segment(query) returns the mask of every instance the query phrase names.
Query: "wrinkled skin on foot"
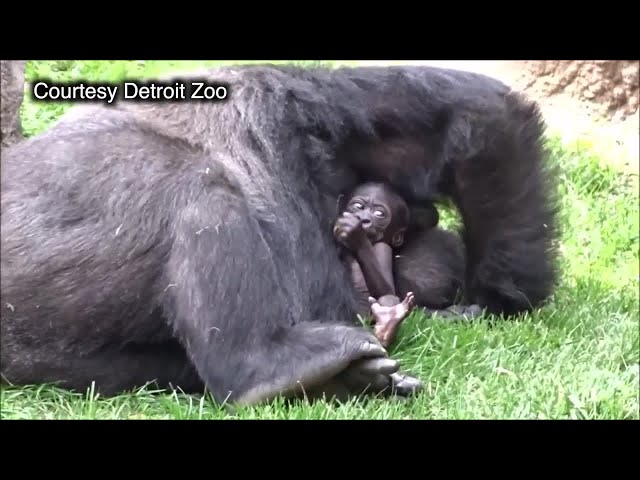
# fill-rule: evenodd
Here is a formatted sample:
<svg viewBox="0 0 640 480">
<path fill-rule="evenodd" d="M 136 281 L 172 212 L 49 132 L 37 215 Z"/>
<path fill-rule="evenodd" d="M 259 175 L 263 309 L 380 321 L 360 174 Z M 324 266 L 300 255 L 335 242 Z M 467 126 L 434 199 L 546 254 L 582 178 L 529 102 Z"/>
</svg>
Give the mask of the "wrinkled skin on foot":
<svg viewBox="0 0 640 480">
<path fill-rule="evenodd" d="M 445 309 L 437 310 L 426 309 L 426 313 L 435 315 L 435 318 L 453 322 L 456 321 L 470 321 L 484 315 L 486 310 L 477 304 L 472 304 L 470 305 L 454 305 Z"/>
<path fill-rule="evenodd" d="M 372 315 L 374 320 L 374 332 L 383 347 L 388 348 L 390 344 L 394 341 L 398 330 L 402 322 L 415 307 L 415 299 L 412 292 L 408 292 L 403 301 L 398 303 L 398 298 L 394 296 L 385 296 L 378 300 L 372 297 L 369 297 Z"/>
</svg>

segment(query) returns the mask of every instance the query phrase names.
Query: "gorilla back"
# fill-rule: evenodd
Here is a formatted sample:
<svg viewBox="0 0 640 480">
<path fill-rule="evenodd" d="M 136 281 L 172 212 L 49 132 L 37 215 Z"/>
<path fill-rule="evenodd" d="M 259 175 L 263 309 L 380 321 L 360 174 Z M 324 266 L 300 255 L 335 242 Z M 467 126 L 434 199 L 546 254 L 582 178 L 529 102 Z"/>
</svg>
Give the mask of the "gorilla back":
<svg viewBox="0 0 640 480">
<path fill-rule="evenodd" d="M 229 99 L 222 103 L 119 104 L 116 108 L 89 107 L 75 109 L 46 132 L 2 152 L 2 375 L 13 384 L 55 382 L 68 388 L 83 389 L 94 383 L 105 396 L 151 382 L 191 390 L 207 387 L 217 399 L 251 404 L 282 395 L 358 394 L 364 390 L 409 393 L 417 383 L 398 374 L 398 363 L 388 358 L 372 333 L 356 325 L 355 298 L 347 271 L 339 261 L 331 230 L 337 197 L 361 181 L 386 180 L 416 201 L 448 194 L 457 201 L 469 228 L 465 240 L 472 253 L 467 271 L 477 299 L 513 307 L 513 289 L 541 301 L 551 289 L 553 225 L 537 143 L 541 137 L 535 109 L 510 94 L 504 85 L 479 75 L 426 68 L 307 70 L 285 67 L 251 67 L 216 69 L 206 75 L 231 85 Z M 512 179 L 526 181 L 522 193 L 507 187 L 500 202 L 478 203 L 486 191 L 494 194 L 498 166 Z M 396 146 L 395 161 L 382 154 L 389 145 Z M 477 219 L 467 199 L 483 206 Z M 490 150 L 501 140 L 507 154 Z M 475 227 L 483 221 L 502 230 Z"/>
</svg>

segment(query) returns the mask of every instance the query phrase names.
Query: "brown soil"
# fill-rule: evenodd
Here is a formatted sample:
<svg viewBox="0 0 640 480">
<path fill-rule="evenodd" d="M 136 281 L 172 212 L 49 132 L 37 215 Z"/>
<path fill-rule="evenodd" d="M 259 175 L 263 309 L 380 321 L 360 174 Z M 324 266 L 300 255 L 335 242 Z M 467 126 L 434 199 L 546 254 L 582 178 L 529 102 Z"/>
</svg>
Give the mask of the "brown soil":
<svg viewBox="0 0 640 480">
<path fill-rule="evenodd" d="M 594 111 L 600 117 L 623 121 L 638 111 L 639 95 L 639 62 L 635 61 L 526 61 L 521 63 L 522 67 L 517 81 L 522 88 L 538 96 L 545 97 L 564 95 L 578 100 L 586 109 Z"/>
</svg>

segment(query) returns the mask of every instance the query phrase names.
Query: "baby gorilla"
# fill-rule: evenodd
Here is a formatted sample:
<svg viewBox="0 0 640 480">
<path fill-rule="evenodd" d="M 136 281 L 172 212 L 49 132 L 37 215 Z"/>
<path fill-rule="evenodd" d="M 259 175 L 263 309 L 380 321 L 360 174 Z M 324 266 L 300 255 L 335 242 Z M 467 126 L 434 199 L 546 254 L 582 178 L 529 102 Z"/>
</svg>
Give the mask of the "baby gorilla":
<svg viewBox="0 0 640 480">
<path fill-rule="evenodd" d="M 402 302 L 396 294 L 395 282 L 393 276 L 393 249 L 402 246 L 410 221 L 410 210 L 405 201 L 387 185 L 379 183 L 366 183 L 355 189 L 346 203 L 345 212 L 336 220 L 333 232 L 337 241 L 347 249 L 347 260 L 351 268 L 354 285 L 358 293 L 361 306 L 370 306 L 374 321 L 374 333 L 385 348 L 391 344 L 401 323 L 414 306 L 414 297 L 412 292 L 408 292 Z M 437 223 L 438 215 L 436 208 L 432 207 L 430 219 L 425 221 L 434 227 Z"/>
</svg>

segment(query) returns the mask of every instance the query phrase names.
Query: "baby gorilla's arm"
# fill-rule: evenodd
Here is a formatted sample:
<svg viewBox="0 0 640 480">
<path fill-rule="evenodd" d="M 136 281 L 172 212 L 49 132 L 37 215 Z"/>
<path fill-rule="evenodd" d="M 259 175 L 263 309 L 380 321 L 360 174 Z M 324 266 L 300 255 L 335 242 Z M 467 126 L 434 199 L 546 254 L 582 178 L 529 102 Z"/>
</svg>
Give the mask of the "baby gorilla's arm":
<svg viewBox="0 0 640 480">
<path fill-rule="evenodd" d="M 388 345 L 392 342 L 400 324 L 413 307 L 413 295 L 409 292 L 402 303 L 395 293 L 395 283 L 393 277 L 393 249 L 388 243 L 384 242 L 371 243 L 364 230 L 362 222 L 357 216 L 349 212 L 345 212 L 336 222 L 334 229 L 334 237 L 348 249 L 355 258 L 356 262 L 352 264 L 352 278 L 356 290 L 361 293 L 368 292 L 371 309 L 376 324 L 374 332 L 381 343 Z"/>
<path fill-rule="evenodd" d="M 356 215 L 346 212 L 336 221 L 334 228 L 334 235 L 337 240 L 348 249 L 357 261 L 359 268 L 354 271 L 355 276 L 354 281 L 356 285 L 365 284 L 372 296 L 379 297 L 395 293 L 392 269 L 391 270 L 392 251 L 390 246 L 387 253 L 381 254 L 376 253 L 376 246 L 372 244 L 362 226 L 362 222 Z M 377 258 L 383 259 L 384 255 L 389 255 L 390 260 L 385 260 L 382 267 Z"/>
</svg>

